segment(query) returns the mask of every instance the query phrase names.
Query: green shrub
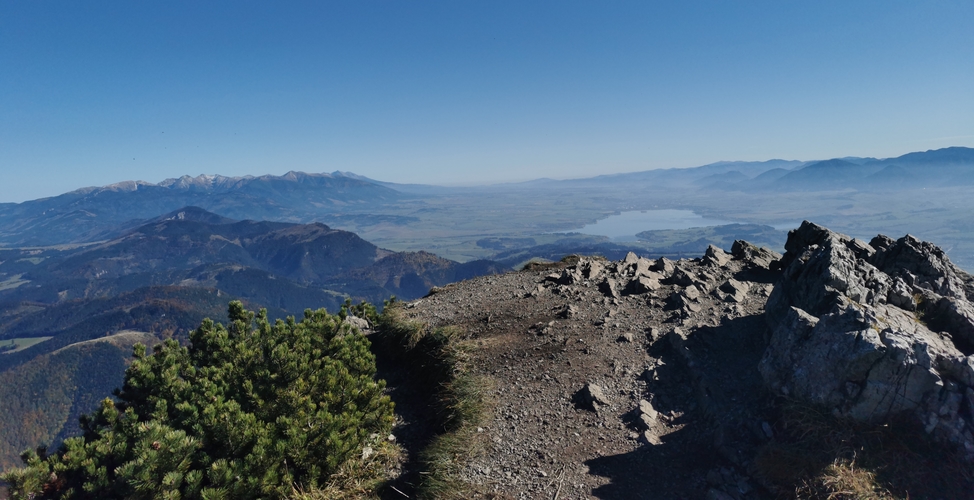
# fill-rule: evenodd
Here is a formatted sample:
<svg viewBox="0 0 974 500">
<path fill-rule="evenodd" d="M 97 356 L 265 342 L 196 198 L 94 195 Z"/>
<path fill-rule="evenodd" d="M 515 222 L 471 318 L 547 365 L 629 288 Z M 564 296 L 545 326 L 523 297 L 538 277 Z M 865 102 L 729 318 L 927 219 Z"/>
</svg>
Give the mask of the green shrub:
<svg viewBox="0 0 974 500">
<path fill-rule="evenodd" d="M 393 422 L 393 404 L 383 392 L 384 382 L 375 382 L 375 361 L 365 337 L 324 310 L 306 311 L 301 323 L 291 318 L 271 324 L 262 310 L 257 316 L 235 301 L 229 305 L 229 324 L 225 327 L 207 320 L 192 334 L 189 348 L 171 340 L 157 346 L 150 355 L 141 344 L 135 347 L 135 360 L 126 372 L 123 388 L 116 392 L 117 402 L 107 398 L 98 410 L 81 420 L 84 435 L 66 440 L 58 452 L 47 457 L 34 452 L 24 453 L 26 467 L 2 475 L 11 484 L 12 498 L 198 498 L 202 499 L 284 498 L 298 489 L 309 490 L 325 484 L 347 461 L 361 455 L 362 447 L 371 437 L 387 435 Z"/>
</svg>

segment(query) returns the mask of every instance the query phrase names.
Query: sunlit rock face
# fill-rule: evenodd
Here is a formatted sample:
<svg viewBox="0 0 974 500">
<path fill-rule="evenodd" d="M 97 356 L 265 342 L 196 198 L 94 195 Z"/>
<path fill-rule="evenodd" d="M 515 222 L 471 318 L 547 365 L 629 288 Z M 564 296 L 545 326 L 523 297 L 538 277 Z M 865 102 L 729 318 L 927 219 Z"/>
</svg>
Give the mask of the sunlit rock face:
<svg viewBox="0 0 974 500">
<path fill-rule="evenodd" d="M 938 438 L 960 445 L 974 455 L 974 356 L 969 356 L 974 342 L 974 306 L 971 302 L 973 279 L 951 263 L 940 248 L 907 235 L 897 241 L 879 235 L 868 244 L 805 221 L 801 227 L 789 233 L 785 254 L 778 264 L 783 273 L 765 307 L 772 336 L 759 368 L 770 388 L 780 394 L 832 408 L 835 414 L 863 421 L 882 421 L 910 411 Z"/>
</svg>

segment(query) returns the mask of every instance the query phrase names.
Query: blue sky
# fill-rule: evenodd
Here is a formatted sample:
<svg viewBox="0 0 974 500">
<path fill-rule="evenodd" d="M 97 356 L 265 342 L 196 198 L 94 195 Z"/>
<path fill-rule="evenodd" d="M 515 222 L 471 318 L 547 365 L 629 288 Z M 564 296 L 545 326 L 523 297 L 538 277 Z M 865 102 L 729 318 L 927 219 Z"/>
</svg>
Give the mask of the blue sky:
<svg viewBox="0 0 974 500">
<path fill-rule="evenodd" d="M 344 170 L 388 181 L 452 184 L 574 177 L 657 168 L 694 166 L 721 160 L 810 159 L 855 155 L 884 157 L 955 145 L 974 146 L 974 1 L 573 2 L 473 1 L 214 2 L 50 1 L 0 1 L 0 202 L 19 201 L 130 179 L 154 182 L 186 174 L 252 175 Z"/>
</svg>

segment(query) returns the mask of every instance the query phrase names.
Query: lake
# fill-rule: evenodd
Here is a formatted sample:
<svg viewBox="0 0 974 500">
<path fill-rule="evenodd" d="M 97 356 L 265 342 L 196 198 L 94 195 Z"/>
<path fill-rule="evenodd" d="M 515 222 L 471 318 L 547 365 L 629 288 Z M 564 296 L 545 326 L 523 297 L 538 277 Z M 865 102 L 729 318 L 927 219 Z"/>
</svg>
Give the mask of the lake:
<svg viewBox="0 0 974 500">
<path fill-rule="evenodd" d="M 635 234 L 642 231 L 650 230 L 683 229 L 698 227 L 716 226 L 730 224 L 735 222 L 702 217 L 689 210 L 664 209 L 660 210 L 630 211 L 610 216 L 595 223 L 587 225 L 580 229 L 569 231 L 586 234 L 606 236 L 618 241 L 631 241 L 636 240 Z"/>
</svg>

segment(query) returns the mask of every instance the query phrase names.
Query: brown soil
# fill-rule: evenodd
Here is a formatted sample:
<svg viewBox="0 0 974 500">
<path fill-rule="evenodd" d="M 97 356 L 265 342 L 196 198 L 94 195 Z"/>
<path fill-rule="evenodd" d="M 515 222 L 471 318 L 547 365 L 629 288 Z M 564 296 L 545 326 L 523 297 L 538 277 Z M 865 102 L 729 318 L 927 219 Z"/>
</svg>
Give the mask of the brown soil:
<svg viewBox="0 0 974 500">
<path fill-rule="evenodd" d="M 432 327 L 459 325 L 475 345 L 470 369 L 495 381 L 496 403 L 488 423 L 479 432 L 483 451 L 465 466 L 462 478 L 472 486 L 475 498 L 643 499 L 648 498 L 757 498 L 768 495 L 748 476 L 749 458 L 772 430 L 762 416 L 770 401 L 756 368 L 765 345 L 766 327 L 762 312 L 774 275 L 749 260 L 732 259 L 722 264 L 706 258 L 674 262 L 685 274 L 675 277 L 670 273 L 647 273 L 662 279 L 660 287 L 652 291 L 631 286 L 637 266 L 600 261 L 607 269 L 586 279 L 578 272 L 586 262 L 478 278 L 451 285 L 405 306 L 406 315 Z M 589 383 L 602 387 L 606 404 L 589 404 L 580 392 Z M 719 289 L 731 278 L 744 282 L 744 289 L 735 301 Z M 640 400 L 649 401 L 658 414 L 647 428 L 640 418 Z M 677 297 L 692 281 L 700 296 L 680 302 Z M 419 429 L 423 415 L 415 413 L 405 423 Z M 577 278 L 561 276 L 565 268 Z"/>
</svg>

